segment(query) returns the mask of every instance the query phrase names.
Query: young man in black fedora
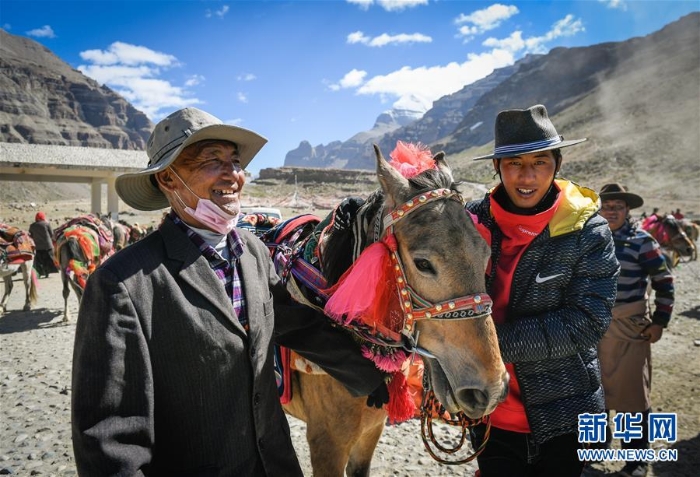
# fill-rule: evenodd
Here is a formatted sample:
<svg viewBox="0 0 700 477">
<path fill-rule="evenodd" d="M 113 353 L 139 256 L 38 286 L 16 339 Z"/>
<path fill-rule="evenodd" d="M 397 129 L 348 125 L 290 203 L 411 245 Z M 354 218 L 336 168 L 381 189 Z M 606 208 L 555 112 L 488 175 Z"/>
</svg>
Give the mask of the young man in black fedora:
<svg viewBox="0 0 700 477">
<path fill-rule="evenodd" d="M 623 449 L 644 449 L 649 447 L 648 437 L 648 420 L 651 407 L 651 344 L 659 341 L 670 320 L 674 302 L 674 282 L 672 274 L 657 242 L 649 233 L 629 223 L 629 210 L 643 206 L 643 199 L 639 195 L 629 192 L 620 183 L 605 184 L 600 191 L 601 205 L 601 215 L 606 218 L 613 233 L 616 255 L 621 265 L 612 323 L 600 343 L 598 349 L 602 373 L 606 410 L 614 410 L 620 413 L 642 413 L 642 436 L 620 444 Z M 629 461 L 624 467 L 620 475 L 631 477 L 643 477 L 647 475 L 648 465 L 645 461 Z M 654 291 L 654 310 L 651 314 L 647 301 L 647 291 L 649 284 Z"/>
<path fill-rule="evenodd" d="M 560 149 L 580 143 L 586 139 L 566 140 L 558 134 L 542 104 L 528 108 L 501 111 L 496 118 L 494 153 L 474 159 L 491 160 L 501 182 L 480 199 L 466 205 L 493 252 L 486 271 L 487 289 L 493 300 L 493 311 L 502 357 L 511 376 L 508 396 L 491 415 L 492 428 L 485 450 L 478 458 L 481 477 L 543 476 L 580 476 L 584 466 L 576 451 L 584 445 L 578 442 L 579 414 L 604 412 L 604 398 L 596 347 L 610 324 L 619 268 L 609 227 L 598 213 L 598 196 L 591 190 L 566 180 L 555 178 L 563 162 Z M 477 447 L 483 442 L 486 429 L 483 425 L 472 430 L 472 444 Z"/>
</svg>

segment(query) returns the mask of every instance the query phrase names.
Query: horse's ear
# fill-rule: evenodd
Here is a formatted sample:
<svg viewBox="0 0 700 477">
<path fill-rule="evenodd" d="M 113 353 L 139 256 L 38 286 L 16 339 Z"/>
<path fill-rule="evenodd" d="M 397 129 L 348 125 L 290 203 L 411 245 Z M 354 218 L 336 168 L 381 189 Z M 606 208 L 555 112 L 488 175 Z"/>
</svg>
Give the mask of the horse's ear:
<svg viewBox="0 0 700 477">
<path fill-rule="evenodd" d="M 374 147 L 377 163 L 377 175 L 381 186 L 386 195 L 387 205 L 393 208 L 394 207 L 408 198 L 410 191 L 408 180 L 402 176 L 399 172 L 386 161 L 381 152 L 378 146 L 374 143 Z"/>
<path fill-rule="evenodd" d="M 444 173 L 450 178 L 453 183 L 454 181 L 450 167 L 445 158 L 445 154 L 442 150 L 433 156 L 433 160 L 434 160 L 436 164 L 438 169 Z"/>
</svg>

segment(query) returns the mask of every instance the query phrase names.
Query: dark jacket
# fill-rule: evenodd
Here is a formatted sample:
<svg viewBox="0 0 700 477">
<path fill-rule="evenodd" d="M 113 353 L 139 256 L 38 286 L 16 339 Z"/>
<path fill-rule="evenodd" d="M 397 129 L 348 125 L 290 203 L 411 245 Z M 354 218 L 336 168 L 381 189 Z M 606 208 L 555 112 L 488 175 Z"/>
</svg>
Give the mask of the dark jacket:
<svg viewBox="0 0 700 477">
<path fill-rule="evenodd" d="M 41 220 L 42 221 L 37 221 L 31 224 L 29 228 L 29 232 L 35 244 L 36 250 L 45 250 L 49 251 L 53 250 L 53 232 L 51 226 L 47 221 Z"/>
<path fill-rule="evenodd" d="M 532 434 L 536 442 L 542 443 L 553 437 L 577 431 L 579 413 L 603 412 L 604 398 L 596 346 L 609 326 L 615 297 L 619 267 L 610 230 L 606 220 L 597 214 L 597 195 L 592 191 L 567 181 L 558 181 L 564 198 L 548 226 L 527 248 L 516 267 L 505 322 L 496 326 L 503 360 L 514 364 Z M 490 192 L 484 199 L 467 203 L 467 209 L 478 217 L 479 222 L 491 231 L 491 269 L 487 273 L 487 291 L 492 292 L 491 287 L 500 253 L 502 232 L 490 213 Z M 539 277 L 555 277 L 541 282 Z"/>
<path fill-rule="evenodd" d="M 73 364 L 72 407 L 73 444 L 79 474 L 91 476 L 130 475 L 171 476 L 287 476 L 302 475 L 290 438 L 288 425 L 279 401 L 273 366 L 273 340 L 299 351 L 342 381 L 356 395 L 368 394 L 381 383 L 382 374 L 364 357 L 350 336 L 331 327 L 327 319 L 292 304 L 272 266 L 266 246 L 248 231 L 239 231 L 245 249 L 240 265 L 250 328 L 247 338 L 221 283 L 203 256 L 183 231 L 167 218 L 160 230 L 109 258 L 88 280 L 77 323 Z"/>
</svg>

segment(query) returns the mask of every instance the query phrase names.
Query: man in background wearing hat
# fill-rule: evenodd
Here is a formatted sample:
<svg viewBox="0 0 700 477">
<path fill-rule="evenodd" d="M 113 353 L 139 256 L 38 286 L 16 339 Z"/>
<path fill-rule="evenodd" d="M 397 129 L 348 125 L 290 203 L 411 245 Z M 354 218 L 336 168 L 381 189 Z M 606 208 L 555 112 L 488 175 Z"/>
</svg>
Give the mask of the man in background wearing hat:
<svg viewBox="0 0 700 477">
<path fill-rule="evenodd" d="M 641 425 L 643 438 L 620 443 L 623 449 L 648 449 L 648 417 L 651 407 L 651 344 L 659 340 L 670 320 L 674 301 L 674 281 L 670 270 L 656 240 L 643 229 L 632 226 L 628 219 L 630 210 L 643 206 L 643 199 L 639 195 L 626 191 L 622 185 L 615 183 L 603 186 L 600 191 L 601 215 L 606 218 L 613 233 L 616 255 L 621 265 L 612 322 L 608 330 L 599 344 L 598 352 L 601 365 L 606 407 L 609 416 L 609 411 L 641 413 L 643 418 Z M 640 461 L 626 463 L 620 475 L 635 477 L 647 476 L 647 463 Z M 654 293 L 654 312 L 650 314 L 647 289 L 650 282 Z"/>
<path fill-rule="evenodd" d="M 150 164 L 140 172 L 120 176 L 116 182 L 117 193 L 129 205 L 140 210 L 172 209 L 156 232 L 115 254 L 91 275 L 81 302 L 75 340 L 72 389 L 72 434 L 78 474 L 91 476 L 128 475 L 189 476 L 302 476 L 279 399 L 273 365 L 273 341 L 294 349 L 340 380 L 353 395 L 373 395 L 374 401 L 388 402 L 383 376 L 361 353 L 351 336 L 330 326 L 329 320 L 310 309 L 293 303 L 275 272 L 266 246 L 251 233 L 234 229 L 240 210 L 240 194 L 245 181 L 244 169 L 267 141 L 252 131 L 224 124 L 212 115 L 191 107 L 175 112 L 157 124 L 146 146 Z"/>
<path fill-rule="evenodd" d="M 32 238 L 36 247 L 36 252 L 34 266 L 38 275 L 47 278 L 50 273 L 56 273 L 57 271 L 54 261 L 53 232 L 49 222 L 47 220 L 44 211 L 38 211 L 35 216 L 35 221 L 29 226 L 29 234 Z"/>
<path fill-rule="evenodd" d="M 489 191 L 483 199 L 471 202 L 466 206 L 492 251 L 486 274 L 487 291 L 493 300 L 493 314 L 502 356 L 510 375 L 508 396 L 491 415 L 492 428 L 484 452 L 477 458 L 482 477 L 542 476 L 579 477 L 585 465 L 577 456 L 579 414 L 603 412 L 604 400 L 596 346 L 609 326 L 619 270 L 610 231 L 604 219 L 598 215 L 597 194 L 570 181 L 555 178 L 562 164 L 561 148 L 578 144 L 586 139 L 566 140 L 558 134 L 542 104 L 530 108 L 501 111 L 496 118 L 494 153 L 475 160 L 491 159 L 501 183 Z M 484 440 L 487 426 L 481 425 L 472 430 L 472 444 L 477 448 Z"/>
</svg>

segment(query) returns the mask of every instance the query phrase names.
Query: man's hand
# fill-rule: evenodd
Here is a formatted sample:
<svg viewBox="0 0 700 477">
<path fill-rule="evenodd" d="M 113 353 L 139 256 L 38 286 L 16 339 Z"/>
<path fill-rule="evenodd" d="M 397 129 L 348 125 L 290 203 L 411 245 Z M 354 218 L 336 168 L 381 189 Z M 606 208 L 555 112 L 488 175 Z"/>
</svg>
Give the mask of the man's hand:
<svg viewBox="0 0 700 477">
<path fill-rule="evenodd" d="M 656 324 L 650 324 L 641 332 L 641 336 L 652 343 L 659 341 L 662 336 L 663 332 L 663 326 Z"/>
<path fill-rule="evenodd" d="M 388 389 L 385 382 L 382 382 L 373 392 L 368 395 L 366 403 L 367 407 L 374 407 L 379 409 L 385 404 L 389 403 L 389 394 Z"/>
</svg>

